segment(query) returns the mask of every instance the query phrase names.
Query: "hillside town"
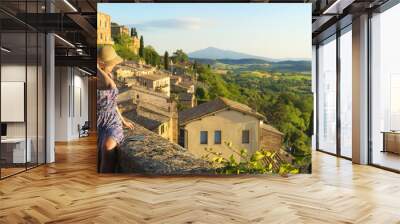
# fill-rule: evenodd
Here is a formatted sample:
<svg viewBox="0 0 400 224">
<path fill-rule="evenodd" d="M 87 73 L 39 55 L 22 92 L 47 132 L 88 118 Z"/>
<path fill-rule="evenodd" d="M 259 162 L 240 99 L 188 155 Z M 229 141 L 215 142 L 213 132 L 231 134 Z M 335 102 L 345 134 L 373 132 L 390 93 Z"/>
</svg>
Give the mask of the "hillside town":
<svg viewBox="0 0 400 224">
<path fill-rule="evenodd" d="M 247 149 L 249 153 L 262 149 L 280 151 L 283 143 L 284 134 L 266 122 L 266 117 L 247 105 L 222 97 L 202 102 L 196 98 L 196 89 L 202 84 L 197 81 L 198 74 L 191 69 L 191 65 L 185 62 L 171 60 L 166 51 L 165 66 L 155 66 L 139 57 L 129 61 L 129 57 L 124 57 L 124 62 L 117 66 L 115 73 L 119 91 L 118 100 L 118 105 L 123 115 L 135 123 L 159 135 L 173 143 L 179 144 L 200 158 L 206 154 L 205 148 L 212 148 L 227 157 L 233 154 L 231 149 L 223 143 L 228 142 L 241 149 Z M 98 46 L 107 45 L 116 45 L 120 37 L 125 37 L 129 47 L 134 56 L 140 55 L 144 47 L 143 39 L 133 27 L 129 28 L 125 26 L 114 23 L 108 15 L 103 13 L 98 13 L 98 19 L 97 40 Z M 235 159 L 240 159 L 239 155 L 234 154 Z"/>
</svg>

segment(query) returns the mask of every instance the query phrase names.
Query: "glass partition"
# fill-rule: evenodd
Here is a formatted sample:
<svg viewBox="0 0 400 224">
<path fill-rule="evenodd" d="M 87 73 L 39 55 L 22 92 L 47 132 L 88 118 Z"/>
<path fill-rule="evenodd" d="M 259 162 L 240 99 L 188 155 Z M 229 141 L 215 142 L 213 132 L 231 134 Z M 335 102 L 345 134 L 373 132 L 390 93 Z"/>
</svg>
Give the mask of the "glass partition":
<svg viewBox="0 0 400 224">
<path fill-rule="evenodd" d="M 336 36 L 333 36 L 324 43 L 320 44 L 318 50 L 318 122 L 318 149 L 324 151 L 331 153 L 336 153 L 336 83 Z"/>
<path fill-rule="evenodd" d="M 342 31 L 340 38 L 340 102 L 340 151 L 341 155 L 348 158 L 352 158 L 352 38 L 351 25 Z"/>
<path fill-rule="evenodd" d="M 1 55 L 0 59 L 1 103 L 0 108 L 1 116 L 0 173 L 0 178 L 4 178 L 37 166 L 37 165 L 45 163 L 45 71 L 44 67 L 45 63 L 45 35 L 36 30 L 15 17 L 11 14 L 0 12 L 0 47 Z M 43 11 L 43 1 L 36 1 L 32 2 L 22 1 L 1 1 L 0 8 L 17 13 L 18 17 L 23 17 L 25 12 L 32 13 L 39 13 Z"/>
<path fill-rule="evenodd" d="M 1 159 L 2 163 L 1 170 L 2 178 L 22 171 L 26 170 L 26 162 L 31 162 L 31 151 L 26 149 L 26 134 L 27 132 L 25 106 L 26 92 L 26 81 L 27 69 L 26 62 L 27 58 L 26 37 L 26 32 L 1 33 L 1 45 L 2 49 L 1 64 L 1 123 L 2 129 L 1 146 Z"/>
<path fill-rule="evenodd" d="M 382 13 L 374 15 L 371 20 L 372 48 L 372 58 L 371 89 L 371 129 L 372 151 L 371 158 L 373 164 L 384 167 L 396 170 L 400 170 L 400 103 L 399 99 L 400 93 L 400 66 L 398 54 L 400 51 L 400 34 L 396 28 L 400 19 L 400 5 L 397 5 Z"/>
<path fill-rule="evenodd" d="M 26 100 L 27 108 L 26 106 L 27 120 L 27 150 L 30 151 L 30 161 L 28 161 L 27 166 L 29 168 L 37 165 L 38 149 L 38 141 L 37 136 L 38 128 L 38 113 L 37 109 L 38 87 L 37 89 L 38 79 L 38 47 L 37 49 L 38 41 L 38 34 L 33 32 L 27 32 L 27 47 L 28 51 L 27 72 L 27 82 L 26 90 L 27 88 Z"/>
<path fill-rule="evenodd" d="M 45 74 L 46 56 L 45 47 L 46 43 L 45 34 L 41 33 L 38 33 L 38 53 L 37 76 L 37 162 L 39 165 L 45 163 L 46 154 L 45 147 L 45 118 L 45 98 L 46 100 L 45 92 L 46 94 L 45 87 L 46 89 L 45 80 Z"/>
</svg>

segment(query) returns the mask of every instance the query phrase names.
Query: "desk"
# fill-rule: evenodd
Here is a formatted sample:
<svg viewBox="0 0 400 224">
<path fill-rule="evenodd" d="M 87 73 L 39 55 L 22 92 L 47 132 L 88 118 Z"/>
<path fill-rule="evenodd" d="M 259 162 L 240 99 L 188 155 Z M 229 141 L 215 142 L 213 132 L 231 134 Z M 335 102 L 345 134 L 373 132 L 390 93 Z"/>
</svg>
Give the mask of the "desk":
<svg viewBox="0 0 400 224">
<path fill-rule="evenodd" d="M 27 143 L 26 152 L 25 149 L 25 138 L 4 138 L 6 139 L 1 139 L 1 147 L 2 152 L 1 153 L 2 159 L 5 159 L 6 163 L 22 163 L 31 162 L 31 145 L 32 143 L 30 138 L 27 138 Z"/>
<path fill-rule="evenodd" d="M 383 134 L 383 151 L 381 152 L 390 152 L 398 154 L 400 154 L 400 132 L 398 131 L 394 132 L 390 131 L 386 132 L 382 132 Z"/>
</svg>

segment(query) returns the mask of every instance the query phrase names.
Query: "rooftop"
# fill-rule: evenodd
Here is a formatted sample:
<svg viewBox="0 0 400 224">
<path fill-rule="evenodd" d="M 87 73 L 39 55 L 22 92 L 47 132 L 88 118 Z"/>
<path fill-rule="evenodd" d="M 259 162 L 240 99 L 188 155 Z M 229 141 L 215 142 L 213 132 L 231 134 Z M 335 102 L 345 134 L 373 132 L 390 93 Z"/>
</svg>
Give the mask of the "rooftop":
<svg viewBox="0 0 400 224">
<path fill-rule="evenodd" d="M 142 76 L 139 77 L 147 79 L 154 81 L 166 78 L 170 77 L 169 76 L 161 73 L 157 73 L 155 74 L 149 74 Z"/>
<path fill-rule="evenodd" d="M 136 111 L 132 110 L 122 114 L 125 116 L 129 119 L 138 124 L 146 128 L 147 129 L 152 131 L 159 127 L 162 124 L 168 121 L 168 118 L 164 119 L 153 119 L 142 116 L 137 114 Z"/>
<path fill-rule="evenodd" d="M 257 112 L 248 106 L 244 104 L 234 101 L 228 99 L 223 97 L 220 97 L 216 99 L 199 105 L 193 108 L 182 111 L 179 114 L 179 124 L 183 124 L 187 123 L 192 120 L 197 119 L 201 117 L 206 116 L 213 113 L 227 109 L 230 109 L 245 113 L 263 120 L 267 119 L 263 115 Z"/>
<path fill-rule="evenodd" d="M 261 126 L 262 129 L 267 130 L 274 133 L 282 135 L 284 134 L 278 130 L 274 127 L 270 125 L 263 123 Z"/>
<path fill-rule="evenodd" d="M 185 101 L 191 101 L 193 99 L 194 95 L 195 94 L 189 93 L 188 93 L 182 92 L 184 93 L 179 93 L 179 99 Z"/>
</svg>

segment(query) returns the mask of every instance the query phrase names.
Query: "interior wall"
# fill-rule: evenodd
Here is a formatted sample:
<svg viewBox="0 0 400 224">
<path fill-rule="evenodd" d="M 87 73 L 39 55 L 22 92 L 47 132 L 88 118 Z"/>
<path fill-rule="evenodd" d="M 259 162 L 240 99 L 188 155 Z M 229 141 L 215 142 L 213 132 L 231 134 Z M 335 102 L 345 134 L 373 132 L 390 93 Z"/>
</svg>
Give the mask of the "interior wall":
<svg viewBox="0 0 400 224">
<path fill-rule="evenodd" d="M 69 113 L 68 109 L 69 105 L 68 100 L 69 102 L 69 76 L 67 67 L 56 67 L 55 70 L 55 141 L 67 141 L 68 139 L 69 127 L 68 123 Z"/>
<path fill-rule="evenodd" d="M 82 126 L 87 120 L 88 122 L 88 105 L 89 107 L 88 98 L 88 78 L 87 76 L 83 77 L 81 73 L 76 74 L 77 70 L 75 68 L 73 74 L 74 72 L 73 88 L 71 88 L 73 96 L 71 96 L 73 100 L 72 116 L 71 123 L 71 134 L 74 138 L 78 138 L 79 136 L 78 125 Z"/>
<path fill-rule="evenodd" d="M 88 77 L 77 69 L 72 67 L 56 67 L 55 76 L 55 130 L 55 141 L 68 141 L 79 138 L 78 125 L 82 126 L 89 118 L 89 110 Z"/>
</svg>

